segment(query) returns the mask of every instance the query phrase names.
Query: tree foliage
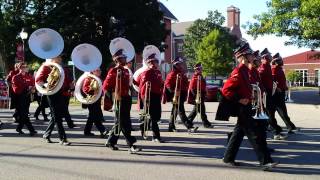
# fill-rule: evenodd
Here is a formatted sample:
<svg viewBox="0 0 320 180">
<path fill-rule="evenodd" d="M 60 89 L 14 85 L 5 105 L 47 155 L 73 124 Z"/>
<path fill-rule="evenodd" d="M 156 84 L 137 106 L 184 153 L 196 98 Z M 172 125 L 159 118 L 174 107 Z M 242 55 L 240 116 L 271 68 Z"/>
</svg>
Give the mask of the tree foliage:
<svg viewBox="0 0 320 180">
<path fill-rule="evenodd" d="M 16 50 L 15 43 L 21 40 L 16 36 L 21 30 L 21 28 L 25 28 L 30 35 L 37 28 L 48 27 L 56 30 L 63 36 L 65 43 L 65 53 L 70 55 L 73 48 L 80 43 L 90 43 L 98 47 L 102 54 L 104 59 L 103 64 L 104 68 L 110 61 L 109 44 L 111 39 L 120 36 L 129 39 L 134 45 L 136 52 L 140 53 L 145 45 L 149 44 L 153 44 L 159 47 L 168 33 L 162 20 L 163 15 L 156 0 L 137 0 L 133 1 L 121 0 L 93 0 L 89 1 L 85 0 L 12 0 L 0 0 L 0 5 L 1 9 L 0 16 L 0 44 L 1 53 L 6 61 L 13 62 Z M 27 61 L 36 58 L 27 50 Z"/>
<path fill-rule="evenodd" d="M 235 42 L 234 37 L 229 35 L 229 33 L 225 31 L 221 31 L 220 29 L 213 29 L 209 34 L 209 35 L 203 38 L 198 47 L 196 52 L 197 56 L 197 62 L 201 62 L 203 66 L 203 71 L 204 75 L 210 75 L 216 77 L 216 75 L 225 75 L 231 71 L 233 62 L 233 50 L 235 47 Z"/>
<path fill-rule="evenodd" d="M 197 61 L 197 56 L 196 52 L 199 45 L 203 38 L 209 34 L 213 29 L 217 29 L 224 30 L 223 26 L 221 25 L 225 22 L 225 18 L 220 12 L 216 11 L 209 11 L 208 13 L 208 17 L 204 19 L 199 19 L 193 22 L 192 26 L 189 27 L 186 32 L 185 37 L 183 49 L 184 54 L 187 59 L 188 66 L 192 68 L 193 64 Z"/>
<path fill-rule="evenodd" d="M 302 74 L 299 73 L 293 70 L 290 70 L 286 72 L 286 79 L 291 82 L 296 82 L 300 80 L 301 78 L 302 80 Z"/>
<path fill-rule="evenodd" d="M 300 47 L 304 46 L 312 48 L 320 48 L 320 18 L 320 0 L 272 0 L 267 2 L 268 11 L 254 16 L 255 22 L 248 22 L 245 26 L 249 34 L 256 38 L 257 36 L 267 34 L 274 34 L 278 36 L 287 36 L 291 38 L 286 43 L 286 45 L 294 44 Z"/>
</svg>

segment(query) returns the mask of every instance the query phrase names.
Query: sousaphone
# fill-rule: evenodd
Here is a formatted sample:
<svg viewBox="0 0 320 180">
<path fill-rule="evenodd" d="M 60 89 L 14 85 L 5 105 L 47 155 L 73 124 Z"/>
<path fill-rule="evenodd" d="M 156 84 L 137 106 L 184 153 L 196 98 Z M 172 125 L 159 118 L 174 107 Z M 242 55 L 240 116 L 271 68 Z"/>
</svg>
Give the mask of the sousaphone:
<svg viewBox="0 0 320 180">
<path fill-rule="evenodd" d="M 137 81 L 139 76 L 145 71 L 148 69 L 146 62 L 145 62 L 148 57 L 153 54 L 155 54 L 155 58 L 159 60 L 159 66 L 161 63 L 161 58 L 160 51 L 156 46 L 152 45 L 149 45 L 145 47 L 143 51 L 143 66 L 141 68 L 137 69 L 133 75 L 134 82 L 135 81 Z M 139 87 L 134 84 L 133 85 L 134 89 L 138 92 L 139 92 Z"/>
<path fill-rule="evenodd" d="M 135 54 L 135 50 L 131 42 L 128 40 L 124 38 L 119 37 L 114 39 L 110 42 L 109 49 L 112 56 L 118 51 L 122 49 L 123 50 L 123 54 L 127 57 L 126 60 L 128 62 L 129 62 L 134 58 Z"/>
<path fill-rule="evenodd" d="M 36 80 L 39 75 L 39 72 L 45 68 L 51 68 L 50 72 L 44 84 L 40 85 L 36 82 L 35 85 L 36 89 L 42 94 L 46 95 L 50 95 L 54 94 L 59 91 L 63 84 L 64 80 L 64 72 L 63 68 L 58 64 L 53 62 L 49 59 L 59 56 L 62 52 L 64 48 L 64 43 L 63 39 L 59 33 L 54 30 L 47 28 L 42 28 L 33 32 L 30 37 L 28 43 L 30 49 L 34 55 L 42 59 L 48 59 L 41 66 L 37 72 L 35 76 Z"/>
<path fill-rule="evenodd" d="M 72 60 L 74 64 L 79 70 L 84 71 L 84 73 L 76 82 L 74 94 L 78 101 L 79 101 L 83 104 L 92 104 L 98 100 L 101 96 L 102 92 L 102 83 L 100 78 L 90 73 L 90 72 L 95 70 L 99 68 L 102 62 L 102 56 L 100 51 L 94 46 L 90 44 L 85 43 L 77 46 L 73 49 L 71 56 Z M 86 78 L 91 78 L 91 82 L 89 86 L 90 88 L 94 93 L 95 94 L 85 94 L 82 90 L 83 83 Z"/>
</svg>

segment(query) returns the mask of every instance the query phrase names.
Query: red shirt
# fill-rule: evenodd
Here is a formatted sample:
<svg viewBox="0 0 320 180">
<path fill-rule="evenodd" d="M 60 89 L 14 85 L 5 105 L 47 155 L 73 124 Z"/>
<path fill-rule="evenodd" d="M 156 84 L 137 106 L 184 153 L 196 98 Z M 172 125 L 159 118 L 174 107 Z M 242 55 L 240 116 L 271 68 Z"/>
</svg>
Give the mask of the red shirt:
<svg viewBox="0 0 320 180">
<path fill-rule="evenodd" d="M 7 77 L 7 81 L 8 83 L 12 83 L 12 80 L 13 76 L 14 76 L 19 73 L 19 70 L 11 70 L 8 75 Z"/>
<path fill-rule="evenodd" d="M 63 84 L 61 88 L 62 92 L 62 95 L 65 96 L 71 96 L 72 92 L 70 91 L 71 89 L 70 84 L 71 84 L 73 80 L 71 74 L 70 76 L 70 71 L 68 70 L 69 69 L 64 67 L 63 70 L 64 68 L 64 72 L 65 76 Z"/>
<path fill-rule="evenodd" d="M 233 70 L 230 76 L 227 80 L 222 89 L 222 92 L 223 96 L 230 100 L 235 99 L 251 99 L 252 97 L 252 90 L 251 85 L 249 79 L 249 71 L 248 67 L 243 64 L 241 64 Z"/>
<path fill-rule="evenodd" d="M 23 75 L 22 73 L 18 73 L 17 75 L 13 76 L 12 81 L 12 86 L 14 93 L 19 94 L 23 94 L 21 93 L 26 92 L 28 91 L 30 86 L 34 86 L 34 81 L 32 81 L 26 80 L 29 78 L 27 74 Z"/>
<path fill-rule="evenodd" d="M 272 75 L 275 82 L 277 82 L 277 88 L 279 88 L 283 91 L 284 91 L 288 90 L 287 83 L 286 84 L 286 79 L 285 75 L 281 66 L 273 66 L 272 69 Z"/>
<path fill-rule="evenodd" d="M 194 73 L 191 80 L 189 85 L 189 89 L 187 90 L 192 91 L 193 91 L 195 94 L 197 90 L 197 86 L 198 78 L 200 75 L 201 80 L 200 85 L 201 83 L 200 91 L 201 89 L 201 94 L 205 94 L 206 92 L 206 82 L 201 73 Z"/>
<path fill-rule="evenodd" d="M 273 80 L 271 68 L 270 64 L 261 64 L 261 65 L 258 70 L 260 75 L 261 81 L 262 84 L 265 89 L 269 92 L 271 92 L 273 88 Z"/>
<path fill-rule="evenodd" d="M 146 98 L 144 97 L 146 92 L 146 84 L 148 81 L 151 82 L 151 93 L 154 94 L 161 96 L 163 91 L 163 87 L 164 83 L 162 79 L 162 75 L 160 71 L 158 70 L 153 69 L 149 69 L 145 71 L 140 75 L 139 76 L 136 82 L 139 86 L 139 94 L 142 99 Z"/>
<path fill-rule="evenodd" d="M 35 80 L 37 84 L 38 83 L 46 83 L 49 73 L 50 75 L 51 69 L 49 66 L 40 66 L 42 67 L 38 70 L 38 72 L 39 70 L 38 75 Z"/>
<path fill-rule="evenodd" d="M 165 81 L 165 87 L 169 89 L 169 90 L 173 92 L 175 90 L 176 82 L 177 75 L 180 74 L 181 76 L 181 92 L 183 92 L 187 93 L 188 89 L 188 83 L 189 85 L 188 79 L 186 75 L 177 70 L 172 70 L 167 76 L 166 80 Z"/>
<path fill-rule="evenodd" d="M 264 91 L 264 88 L 262 83 L 261 80 L 259 73 L 259 72 L 256 68 L 252 68 L 250 69 L 249 70 L 249 80 L 251 84 L 256 84 L 258 83 L 261 90 L 262 91 Z"/>
<path fill-rule="evenodd" d="M 117 70 L 120 69 L 121 71 L 122 76 L 121 79 L 121 96 L 129 96 L 129 87 L 130 75 L 128 70 L 121 66 L 117 66 L 119 67 L 114 67 L 109 70 L 105 80 L 104 79 L 103 86 L 103 92 L 110 91 L 114 92 L 115 91 L 117 75 Z"/>
</svg>

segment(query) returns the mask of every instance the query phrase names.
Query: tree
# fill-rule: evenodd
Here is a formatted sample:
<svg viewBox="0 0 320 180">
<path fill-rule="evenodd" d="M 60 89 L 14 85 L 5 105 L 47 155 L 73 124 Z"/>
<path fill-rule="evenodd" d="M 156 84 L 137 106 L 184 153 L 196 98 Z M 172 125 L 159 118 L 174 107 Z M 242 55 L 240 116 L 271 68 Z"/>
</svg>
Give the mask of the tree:
<svg viewBox="0 0 320 180">
<path fill-rule="evenodd" d="M 193 23 L 187 30 L 185 37 L 183 49 L 184 54 L 187 59 L 187 63 L 189 67 L 192 67 L 195 62 L 197 61 L 196 56 L 196 51 L 200 42 L 206 36 L 214 29 L 225 29 L 221 26 L 225 21 L 225 17 L 223 17 L 221 13 L 215 10 L 216 11 L 208 11 L 208 17 L 204 19 L 199 19 L 193 22 Z"/>
<path fill-rule="evenodd" d="M 302 80 L 302 74 L 299 73 L 295 71 L 291 70 L 290 70 L 286 72 L 286 79 L 291 82 L 296 82 L 300 80 L 301 78 Z"/>
<path fill-rule="evenodd" d="M 149 44 L 153 44 L 159 47 L 168 33 L 162 20 L 164 15 L 159 9 L 159 3 L 155 0 L 137 0 L 133 1 L 121 0 L 93 0 L 89 1 L 83 0 L 70 0 L 66 1 L 60 0 L 14 0 L 10 1 L 4 0 L 0 0 L 0 35 L 1 43 L 7 48 L 2 48 L 0 53 L 4 55 L 6 62 L 14 62 L 15 50 L 15 43 L 20 40 L 16 38 L 22 27 L 24 27 L 30 33 L 39 28 L 46 27 L 57 30 L 63 37 L 65 42 L 65 53 L 70 55 L 73 48 L 80 43 L 90 43 L 98 47 L 103 56 L 103 70 L 111 61 L 110 54 L 108 49 L 110 40 L 119 36 L 129 39 L 133 44 L 137 53 L 141 53 L 145 45 Z M 28 60 L 36 59 L 29 50 L 27 53 Z"/>
<path fill-rule="evenodd" d="M 320 0 L 272 0 L 267 3 L 268 11 L 254 16 L 255 22 L 248 22 L 245 26 L 249 34 L 256 38 L 260 35 L 270 34 L 274 34 L 277 36 L 286 36 L 290 37 L 289 41 L 285 42 L 286 45 L 294 44 L 300 47 L 304 46 L 312 48 L 320 48 L 320 23 L 319 19 L 320 15 Z"/>
<path fill-rule="evenodd" d="M 235 48 L 235 44 L 234 37 L 229 35 L 229 33 L 225 31 L 221 31 L 220 29 L 215 29 L 210 32 L 208 36 L 204 37 L 200 43 L 196 51 L 198 62 L 202 63 L 203 67 L 203 72 L 205 76 L 209 75 L 216 77 L 216 75 L 225 75 L 232 70 L 233 56 L 233 49 Z"/>
</svg>

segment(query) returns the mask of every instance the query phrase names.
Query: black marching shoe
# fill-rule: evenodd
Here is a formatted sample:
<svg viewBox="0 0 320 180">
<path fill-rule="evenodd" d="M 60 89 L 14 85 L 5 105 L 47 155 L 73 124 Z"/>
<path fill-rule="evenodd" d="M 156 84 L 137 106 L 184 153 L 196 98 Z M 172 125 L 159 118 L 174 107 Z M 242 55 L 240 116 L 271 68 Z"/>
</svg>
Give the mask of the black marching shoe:
<svg viewBox="0 0 320 180">
<path fill-rule="evenodd" d="M 67 146 L 69 146 L 71 143 L 65 139 L 61 139 L 63 140 L 60 140 L 60 145 Z"/>
<path fill-rule="evenodd" d="M 158 143 L 165 143 L 165 141 L 164 141 L 159 138 L 153 138 L 152 141 Z"/>
<path fill-rule="evenodd" d="M 34 116 L 35 120 L 39 120 L 39 117 L 38 116 Z"/>
<path fill-rule="evenodd" d="M 240 163 L 235 161 L 231 161 L 227 162 L 224 160 L 223 161 L 224 163 L 229 166 L 235 167 L 236 166 L 240 166 Z"/>
<path fill-rule="evenodd" d="M 274 168 L 280 163 L 278 162 L 273 162 L 271 163 L 271 162 L 263 165 L 261 165 L 262 170 L 265 171 L 269 171 Z"/>
<path fill-rule="evenodd" d="M 31 133 L 28 135 L 33 136 L 38 133 L 38 132 L 34 130 L 29 132 Z"/>
<path fill-rule="evenodd" d="M 20 129 L 21 130 L 17 129 L 16 129 L 16 133 L 17 131 L 19 135 L 26 134 Z"/>
<path fill-rule="evenodd" d="M 106 147 L 110 147 L 108 148 L 114 151 L 116 151 L 120 149 L 115 145 L 109 144 L 105 144 Z"/>
<path fill-rule="evenodd" d="M 85 131 L 84 136 L 95 136 L 95 134 L 91 132 L 86 132 Z"/>
<path fill-rule="evenodd" d="M 108 135 L 109 131 L 107 130 L 103 131 L 105 132 L 100 132 L 100 138 L 104 138 Z"/>
<path fill-rule="evenodd" d="M 47 143 L 53 143 L 49 137 L 43 136 L 44 141 Z"/>
<path fill-rule="evenodd" d="M 131 154 L 135 154 L 140 151 L 142 150 L 142 149 L 134 145 L 132 145 L 129 149 L 129 153 Z"/>
<path fill-rule="evenodd" d="M 203 124 L 204 128 L 213 128 L 214 126 L 209 122 L 207 123 L 205 123 Z"/>
<path fill-rule="evenodd" d="M 190 127 L 192 128 L 188 128 L 188 133 L 196 133 L 199 127 Z"/>
</svg>

